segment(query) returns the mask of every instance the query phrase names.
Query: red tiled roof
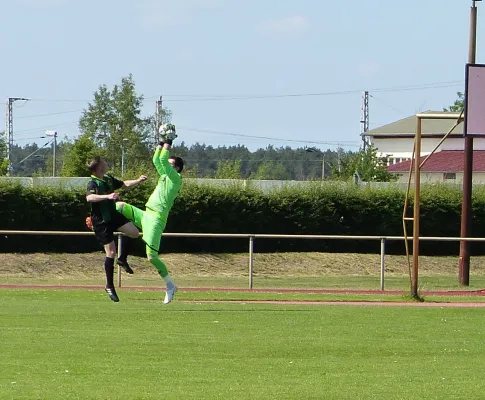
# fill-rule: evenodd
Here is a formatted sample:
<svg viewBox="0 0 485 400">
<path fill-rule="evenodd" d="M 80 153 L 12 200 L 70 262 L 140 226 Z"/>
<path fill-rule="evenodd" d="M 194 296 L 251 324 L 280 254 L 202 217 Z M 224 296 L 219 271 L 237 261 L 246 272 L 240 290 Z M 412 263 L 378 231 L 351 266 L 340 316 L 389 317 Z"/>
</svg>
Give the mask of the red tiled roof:
<svg viewBox="0 0 485 400">
<path fill-rule="evenodd" d="M 464 151 L 460 150 L 445 150 L 434 153 L 426 162 L 421 169 L 422 172 L 463 172 L 464 166 Z M 485 172 L 485 150 L 478 150 L 473 152 L 473 172 Z M 390 172 L 409 172 L 410 161 L 403 162 L 388 166 L 387 170 Z M 421 157 L 422 162 L 426 156 Z"/>
</svg>

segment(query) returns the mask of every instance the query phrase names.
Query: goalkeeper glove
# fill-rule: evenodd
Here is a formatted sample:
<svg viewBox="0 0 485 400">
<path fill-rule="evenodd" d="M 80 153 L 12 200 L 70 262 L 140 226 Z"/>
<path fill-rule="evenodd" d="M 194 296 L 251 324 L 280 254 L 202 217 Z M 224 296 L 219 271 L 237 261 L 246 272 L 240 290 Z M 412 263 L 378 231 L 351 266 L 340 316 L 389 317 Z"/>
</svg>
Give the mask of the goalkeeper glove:
<svg viewBox="0 0 485 400">
<path fill-rule="evenodd" d="M 165 143 L 172 145 L 173 142 L 177 137 L 175 125 L 171 124 L 165 124 L 160 126 L 159 131 L 162 140 L 161 140 L 159 144 L 163 146 L 164 142 Z"/>
</svg>

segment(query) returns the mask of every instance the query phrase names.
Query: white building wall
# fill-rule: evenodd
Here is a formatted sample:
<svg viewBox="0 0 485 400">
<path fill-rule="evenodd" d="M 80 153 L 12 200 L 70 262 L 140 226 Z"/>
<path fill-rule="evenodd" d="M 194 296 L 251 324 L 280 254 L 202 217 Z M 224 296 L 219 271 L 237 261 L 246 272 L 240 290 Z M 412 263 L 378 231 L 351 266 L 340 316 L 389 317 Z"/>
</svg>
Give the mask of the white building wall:
<svg viewBox="0 0 485 400">
<path fill-rule="evenodd" d="M 414 143 L 414 138 L 386 138 L 372 137 L 371 142 L 377 150 L 380 157 L 384 157 L 388 156 L 390 160 L 390 164 L 393 164 L 411 159 Z M 449 138 L 444 141 L 437 151 L 446 150 L 464 150 L 464 138 Z M 422 155 L 430 154 L 432 151 L 438 144 L 441 139 L 435 138 L 423 138 L 421 143 L 422 149 Z M 474 138 L 474 150 L 485 150 L 485 138 Z"/>
</svg>

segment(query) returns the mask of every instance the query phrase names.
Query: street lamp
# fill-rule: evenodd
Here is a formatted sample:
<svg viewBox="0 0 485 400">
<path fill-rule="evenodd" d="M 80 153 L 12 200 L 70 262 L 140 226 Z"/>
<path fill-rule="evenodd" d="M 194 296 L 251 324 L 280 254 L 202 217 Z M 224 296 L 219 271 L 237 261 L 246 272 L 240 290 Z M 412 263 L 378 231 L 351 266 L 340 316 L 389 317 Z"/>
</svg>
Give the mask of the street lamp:
<svg viewBox="0 0 485 400">
<path fill-rule="evenodd" d="M 45 136 L 48 137 L 53 137 L 53 177 L 57 176 L 56 175 L 56 156 L 57 136 L 57 131 L 50 130 L 46 130 L 45 132 Z"/>
<path fill-rule="evenodd" d="M 311 152 L 319 154 L 322 156 L 322 180 L 326 179 L 325 178 L 325 154 L 319 150 L 315 148 L 307 148 L 305 149 L 307 152 Z"/>
</svg>

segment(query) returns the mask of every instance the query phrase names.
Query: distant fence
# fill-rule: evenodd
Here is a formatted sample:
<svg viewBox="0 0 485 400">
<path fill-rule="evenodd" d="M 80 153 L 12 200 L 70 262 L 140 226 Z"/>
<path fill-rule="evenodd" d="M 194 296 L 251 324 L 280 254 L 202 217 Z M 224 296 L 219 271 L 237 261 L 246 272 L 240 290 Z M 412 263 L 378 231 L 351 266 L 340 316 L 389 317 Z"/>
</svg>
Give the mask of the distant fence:
<svg viewBox="0 0 485 400">
<path fill-rule="evenodd" d="M 325 181 L 303 181 L 281 180 L 259 180 L 217 179 L 195 178 L 184 178 L 184 182 L 191 182 L 202 185 L 208 185 L 221 187 L 228 186 L 237 186 L 242 189 L 251 188 L 259 189 L 265 192 L 290 187 L 306 187 L 317 184 L 322 185 L 338 185 L 345 187 L 350 185 L 362 188 L 374 188 L 378 189 L 395 188 L 405 191 L 408 183 L 388 182 L 369 182 L 355 181 L 347 182 Z M 71 189 L 72 188 L 76 189 L 85 188 L 90 177 L 0 177 L 0 184 L 9 182 L 21 185 L 27 187 L 51 187 Z M 445 185 L 462 189 L 461 185 L 450 182 L 444 182 Z"/>
<path fill-rule="evenodd" d="M 253 289 L 254 250 L 254 241 L 257 239 L 293 239 L 316 240 L 367 240 L 380 241 L 380 290 L 384 290 L 385 278 L 385 267 L 386 241 L 404 241 L 406 237 L 400 236 L 357 236 L 335 235 L 289 235 L 267 234 L 226 234 L 196 233 L 164 233 L 164 237 L 216 238 L 236 238 L 249 240 L 248 251 L 248 265 L 249 289 Z M 93 232 L 59 231 L 31 231 L 9 230 L 0 230 L 0 235 L 16 235 L 59 236 L 87 236 L 94 235 Z M 485 238 L 435 237 L 420 237 L 419 241 L 431 241 L 454 242 L 466 241 L 471 242 L 485 242 Z M 121 267 L 118 267 L 118 286 L 121 287 Z M 118 252 L 120 252 L 121 242 L 119 239 L 118 244 Z M 409 241 L 413 240 L 412 236 L 407 238 Z M 117 232 L 114 234 L 120 237 L 120 233 Z"/>
</svg>

